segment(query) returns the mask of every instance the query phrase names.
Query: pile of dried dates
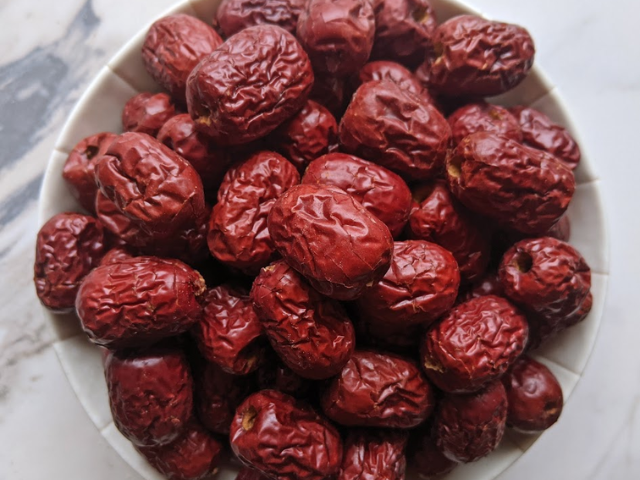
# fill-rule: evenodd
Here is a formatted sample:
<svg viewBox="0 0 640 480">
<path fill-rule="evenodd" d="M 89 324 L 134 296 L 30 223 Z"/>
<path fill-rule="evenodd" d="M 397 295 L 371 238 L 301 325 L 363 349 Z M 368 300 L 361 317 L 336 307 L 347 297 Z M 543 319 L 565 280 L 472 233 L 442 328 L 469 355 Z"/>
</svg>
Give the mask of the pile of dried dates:
<svg viewBox="0 0 640 480">
<path fill-rule="evenodd" d="M 528 107 L 505 108 L 484 101 L 518 86 L 532 69 L 535 48 L 529 33 L 521 27 L 463 14 L 439 24 L 428 0 L 224 0 L 211 24 L 181 13 L 160 19 L 149 28 L 141 53 L 145 68 L 164 93 L 140 93 L 128 101 L 122 114 L 123 133 L 98 133 L 79 142 L 67 159 L 62 176 L 85 213 L 62 213 L 49 220 L 38 233 L 34 280 L 40 301 L 53 312 L 75 311 L 90 341 L 104 348 L 104 368 L 115 426 L 168 479 L 195 480 L 214 474 L 226 449 L 245 466 L 237 479 L 312 480 L 402 480 L 410 469 L 427 479 L 486 456 L 499 445 L 506 427 L 537 433 L 556 423 L 563 406 L 562 390 L 553 374 L 527 354 L 588 315 L 592 304 L 590 269 L 581 255 L 567 243 L 570 227 L 565 212 L 573 196 L 580 149 L 568 131 L 540 112 Z"/>
</svg>

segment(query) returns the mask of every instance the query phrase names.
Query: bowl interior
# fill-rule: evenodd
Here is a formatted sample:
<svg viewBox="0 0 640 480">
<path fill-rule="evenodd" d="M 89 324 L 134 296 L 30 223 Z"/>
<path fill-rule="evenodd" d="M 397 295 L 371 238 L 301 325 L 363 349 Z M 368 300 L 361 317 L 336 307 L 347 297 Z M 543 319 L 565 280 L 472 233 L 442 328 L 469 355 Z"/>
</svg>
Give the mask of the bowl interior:
<svg viewBox="0 0 640 480">
<path fill-rule="evenodd" d="M 68 153 L 79 140 L 91 134 L 102 131 L 121 132 L 120 115 L 125 102 L 137 92 L 159 90 L 141 65 L 140 49 L 150 21 L 102 69 L 76 105 L 64 126 L 49 160 L 42 188 L 39 209 L 40 225 L 56 213 L 79 210 L 61 177 L 62 169 Z M 608 249 L 605 224 L 600 195 L 600 183 L 591 165 L 587 152 L 583 152 L 582 162 L 576 172 L 578 187 L 568 213 L 572 226 L 571 243 L 579 249 L 592 268 L 593 309 L 585 321 L 561 335 L 533 356 L 548 366 L 557 375 L 567 400 L 581 376 L 593 346 L 601 319 L 608 278 Z M 149 480 L 163 479 L 133 448 L 114 426 L 111 420 L 103 374 L 100 350 L 87 341 L 74 315 L 54 315 L 43 308 L 43 312 L 55 330 L 58 338 L 54 346 L 69 381 L 90 418 L 104 437 L 141 476 Z M 534 106 L 565 126 L 579 139 L 557 90 L 535 66 L 528 78 L 515 89 L 490 101 L 507 105 L 521 104 Z M 448 476 L 448 480 L 491 480 L 505 470 L 540 437 L 508 432 L 498 450 L 485 459 L 458 468 Z M 221 0 L 192 0 L 179 3 L 162 15 L 181 12 L 196 16 L 209 23 Z M 462 13 L 483 14 L 455 0 L 431 0 L 441 21 Z M 223 466 L 217 478 L 224 480 L 235 479 L 237 465 L 228 464 Z"/>
</svg>

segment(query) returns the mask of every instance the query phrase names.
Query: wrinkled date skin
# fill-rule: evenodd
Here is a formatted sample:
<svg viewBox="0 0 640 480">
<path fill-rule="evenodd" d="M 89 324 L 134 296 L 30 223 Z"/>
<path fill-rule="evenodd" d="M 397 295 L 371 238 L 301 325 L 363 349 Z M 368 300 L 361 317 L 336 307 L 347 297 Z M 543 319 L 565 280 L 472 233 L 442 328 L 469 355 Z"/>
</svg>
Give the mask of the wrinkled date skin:
<svg viewBox="0 0 640 480">
<path fill-rule="evenodd" d="M 347 76 L 356 72 L 365 64 L 369 57 L 372 49 L 375 30 L 375 19 L 372 5 L 370 0 L 309 0 L 299 18 L 297 28 L 297 37 L 308 54 L 315 71 L 340 77 Z"/>
<path fill-rule="evenodd" d="M 471 392 L 479 389 L 491 381 L 501 376 L 514 362 L 524 350 L 528 337 L 528 325 L 524 316 L 511 304 L 506 299 L 495 296 L 484 296 L 464 302 L 452 309 L 442 320 L 428 331 L 421 347 L 422 365 L 429 378 L 442 390 L 453 393 Z"/>
<path fill-rule="evenodd" d="M 344 112 L 348 98 L 346 90 L 345 80 L 341 77 L 336 77 L 330 74 L 322 75 L 316 74 L 313 87 L 309 98 L 323 105 L 333 114 L 336 119 L 340 118 Z"/>
<path fill-rule="evenodd" d="M 407 433 L 398 431 L 349 431 L 344 447 L 344 454 L 341 467 L 336 480 L 405 480 L 406 463 L 405 450 L 407 443 Z"/>
<path fill-rule="evenodd" d="M 353 92 L 362 84 L 372 81 L 381 81 L 385 80 L 390 81 L 398 85 L 402 90 L 407 91 L 415 95 L 422 96 L 430 101 L 431 99 L 428 92 L 421 84 L 414 74 L 405 67 L 398 63 L 392 61 L 382 60 L 366 63 L 361 70 L 350 78 L 350 85 Z"/>
<path fill-rule="evenodd" d="M 408 459 L 414 470 L 423 479 L 431 479 L 440 478 L 440 476 L 450 472 L 457 466 L 457 462 L 452 461 L 448 458 L 438 449 L 431 424 L 426 428 L 421 428 L 410 441 L 410 451 L 408 455 Z"/>
<path fill-rule="evenodd" d="M 190 75 L 187 84 L 187 100 L 189 112 L 198 130 L 210 136 L 220 145 L 241 145 L 265 136 L 300 109 L 305 104 L 314 80 L 312 68 L 307 55 L 294 36 L 279 27 L 270 25 L 259 25 L 246 29 L 231 37 L 219 48 L 199 64 Z"/>
<path fill-rule="evenodd" d="M 118 136 L 114 133 L 104 132 L 84 138 L 73 149 L 70 153 L 65 163 L 62 176 L 65 180 L 70 191 L 74 197 L 83 208 L 91 213 L 95 213 L 95 200 L 98 188 L 95 182 L 95 166 L 98 159 L 105 154 L 112 141 Z"/>
<path fill-rule="evenodd" d="M 302 377 L 297 374 L 283 363 L 276 354 L 273 353 L 267 356 L 267 360 L 261 365 L 257 372 L 257 381 L 259 389 L 273 389 L 292 396 L 296 398 L 305 398 L 312 390 L 313 385 L 311 381 Z"/>
<path fill-rule="evenodd" d="M 557 379 L 547 367 L 528 357 L 522 356 L 514 365 L 501 379 L 506 391 L 508 402 L 507 425 L 525 433 L 534 433 L 544 431 L 556 423 L 560 416 L 563 408 L 563 392 Z"/>
<path fill-rule="evenodd" d="M 213 28 L 195 17 L 184 14 L 173 14 L 160 19 L 151 26 L 145 38 L 142 49 L 142 60 L 147 73 L 161 86 L 180 102 L 184 102 L 187 78 L 196 65 L 221 45 L 223 41 Z"/>
<path fill-rule="evenodd" d="M 339 433 L 330 423 L 321 417 L 309 406 L 296 400 L 292 397 L 273 390 L 265 390 L 249 396 L 238 408 L 231 427 L 230 442 L 233 451 L 241 461 L 270 477 L 282 480 L 323 480 L 337 473 L 342 460 L 343 449 Z"/>
<path fill-rule="evenodd" d="M 444 182 L 439 181 L 421 187 L 413 194 L 423 201 L 411 212 L 408 231 L 410 238 L 426 240 L 438 244 L 452 253 L 459 267 L 461 277 L 464 282 L 468 282 L 478 278 L 485 270 L 490 259 L 491 246 L 488 234 L 463 206 L 452 196 Z"/>
<path fill-rule="evenodd" d="M 206 289 L 203 279 L 196 271 L 179 261 L 148 257 L 137 257 L 120 263 L 100 266 L 87 275 L 78 292 L 76 308 L 85 332 L 93 343 L 111 348 L 122 348 L 144 346 L 164 338 L 177 335 L 186 331 L 201 318 L 202 308 L 198 301 Z"/>
<path fill-rule="evenodd" d="M 251 292 L 251 299 L 273 348 L 287 366 L 301 377 L 312 379 L 323 379 L 331 377 L 340 371 L 352 354 L 355 346 L 355 334 L 353 326 L 339 303 L 321 296 L 294 270 L 284 262 L 280 260 L 262 270 L 254 282 Z"/>
<path fill-rule="evenodd" d="M 457 264 L 451 253 L 438 245 L 421 240 L 412 240 L 401 242 L 395 242 L 391 266 L 383 278 L 365 291 L 357 300 L 359 314 L 364 321 L 408 327 L 419 324 L 427 325 L 435 321 L 452 307 L 456 299 L 460 282 L 460 276 Z"/>
<path fill-rule="evenodd" d="M 101 224 L 92 217 L 74 213 L 61 213 L 53 217 L 45 223 L 38 233 L 36 247 L 34 269 L 34 281 L 38 298 L 43 305 L 53 312 L 62 313 L 68 312 L 73 310 L 77 293 L 82 281 L 99 263 L 105 252 L 104 230 Z"/>
<path fill-rule="evenodd" d="M 416 364 L 398 356 L 367 351 L 356 351 L 347 363 L 340 374 L 332 380 L 322 395 L 321 403 L 323 410 L 328 417 L 341 425 L 350 426 L 393 428 L 411 428 L 417 426 L 431 415 L 435 402 L 433 389 Z"/>
<path fill-rule="evenodd" d="M 565 212 L 575 191 L 575 180 L 572 172 L 550 154 L 524 146 L 512 140 L 486 132 L 479 132 L 466 137 L 451 154 L 447 160 L 447 175 L 450 190 L 467 208 L 494 220 L 503 226 L 530 235 L 545 233 Z"/>
<path fill-rule="evenodd" d="M 489 104 L 485 102 L 479 102 L 466 105 L 458 109 L 450 115 L 448 119 L 452 132 L 452 140 L 454 145 L 459 144 L 464 138 L 473 133 L 484 131 L 503 136 L 508 138 L 517 142 L 522 142 L 523 136 L 518 120 L 510 111 L 503 107 Z"/>
<path fill-rule="evenodd" d="M 433 47 L 432 42 L 437 23 L 436 13 L 428 0 L 373 0 L 376 27 L 374 43 L 371 55 L 372 59 L 393 59 L 412 68 L 417 67 L 425 58 L 427 54 Z"/>
<path fill-rule="evenodd" d="M 328 109 L 314 101 L 308 100 L 299 112 L 275 130 L 269 138 L 269 143 L 279 152 L 294 164 L 302 173 L 309 163 L 319 157 L 337 149 L 338 143 L 337 132 L 338 128 L 336 120 Z"/>
<path fill-rule="evenodd" d="M 120 263 L 123 261 L 128 260 L 136 256 L 128 249 L 123 247 L 116 247 L 109 250 L 101 259 L 99 264 L 100 266 L 105 265 Z M 75 305 L 75 298 L 74 303 Z"/>
<path fill-rule="evenodd" d="M 266 340 L 263 334 L 262 326 L 249 297 L 239 290 L 223 285 L 210 290 L 203 296 L 204 308 L 202 319 L 194 327 L 193 334 L 197 341 L 201 353 L 207 360 L 218 364 L 221 368 L 229 373 L 239 375 L 245 375 L 257 369 L 265 355 Z"/>
<path fill-rule="evenodd" d="M 434 51 L 432 57 L 426 60 L 429 64 L 429 86 L 442 94 L 454 96 L 492 96 L 501 94 L 517 86 L 527 75 L 533 64 L 535 52 L 534 42 L 528 32 L 520 26 L 487 20 L 473 15 L 461 15 L 450 19 L 437 27 L 434 34 Z"/>
<path fill-rule="evenodd" d="M 120 211 L 116 204 L 98 190 L 96 198 L 95 205 L 96 216 L 105 228 L 108 231 L 117 239 L 132 247 L 139 248 L 153 243 L 152 235 L 145 231 Z"/>
<path fill-rule="evenodd" d="M 183 432 L 192 413 L 193 401 L 192 395 L 193 383 L 187 360 L 181 351 L 157 347 L 143 352 L 111 352 L 107 355 L 104 363 L 110 406 L 115 425 L 124 436 L 136 445 L 141 446 L 165 445 L 177 439 Z"/>
<path fill-rule="evenodd" d="M 397 175 L 383 167 L 351 155 L 340 153 L 332 153 L 316 159 L 308 166 L 302 179 L 302 184 L 332 185 L 345 191 L 358 201 L 372 214 L 387 225 L 392 235 L 396 237 L 401 233 L 409 217 L 411 206 L 411 193 L 405 182 Z"/>
<path fill-rule="evenodd" d="M 427 179 L 439 173 L 444 164 L 451 133 L 450 127 L 446 120 L 428 99 L 419 97 L 403 90 L 390 80 L 366 82 L 356 92 L 340 123 L 339 130 L 340 142 L 344 150 L 379 164 L 409 179 Z"/>
<path fill-rule="evenodd" d="M 117 240 L 135 249 L 138 254 L 142 254 L 163 257 L 176 258 L 192 265 L 200 262 L 208 256 L 207 239 L 208 220 L 210 215 L 208 210 L 203 210 L 193 222 L 185 226 L 168 240 L 163 238 L 159 239 L 145 230 L 123 214 L 114 203 L 98 191 L 96 199 L 96 213 L 99 220 L 105 227 Z"/>
<path fill-rule="evenodd" d="M 294 165 L 275 152 L 262 151 L 253 155 L 246 161 L 232 168 L 228 171 L 218 192 L 218 202 L 213 209 L 209 226 L 208 241 L 209 249 L 215 258 L 228 265 L 255 275 L 261 268 L 269 264 L 274 254 L 274 248 L 267 226 L 268 215 L 277 199 L 291 187 L 299 183 L 300 177 Z"/>
<path fill-rule="evenodd" d="M 168 445 L 157 447 L 138 447 L 138 451 L 144 456 L 151 465 L 169 480 L 204 480 L 217 472 L 218 467 L 223 447 L 221 443 L 210 435 L 202 426 L 192 421 L 187 427 L 185 433 L 177 440 Z"/>
<path fill-rule="evenodd" d="M 337 187 L 306 184 L 293 187 L 283 194 L 274 204 L 268 218 L 269 232 L 276 248 L 289 265 L 299 272 L 322 294 L 340 300 L 351 300 L 357 298 L 368 284 L 376 283 L 384 274 L 390 265 L 393 243 L 392 237 L 386 225 L 370 213 L 350 195 Z"/>
<path fill-rule="evenodd" d="M 192 224 L 205 209 L 203 186 L 199 175 L 190 163 L 152 137 L 144 134 L 130 132 L 121 135 L 111 144 L 106 154 L 96 164 L 96 180 L 102 193 L 114 203 L 122 213 L 143 229 L 156 238 L 165 238 L 173 235 L 187 224 Z"/>
<path fill-rule="evenodd" d="M 226 37 L 233 35 L 246 28 L 257 25 L 266 24 L 276 25 L 295 35 L 298 18 L 305 5 L 305 0 L 223 0 L 216 12 L 215 22 Z"/>
<path fill-rule="evenodd" d="M 209 138 L 197 131 L 194 122 L 188 114 L 181 114 L 173 117 L 166 122 L 157 134 L 158 141 L 177 153 L 191 164 L 200 176 L 206 193 L 214 193 L 220 185 L 230 162 L 228 153 L 224 150 L 213 145 Z"/>
<path fill-rule="evenodd" d="M 122 114 L 122 123 L 124 132 L 131 132 L 144 133 L 152 136 L 156 136 L 158 132 L 167 120 L 174 116 L 176 112 L 170 96 L 165 93 L 141 93 L 128 100 L 124 107 Z"/>
<path fill-rule="evenodd" d="M 452 461 L 466 463 L 475 461 L 491 453 L 499 444 L 504 434 L 507 415 L 507 399 L 504 387 L 500 381 L 494 381 L 484 389 L 475 393 L 460 395 L 447 395 L 440 401 L 435 420 L 436 441 L 439 449 L 448 458 Z"/>
<path fill-rule="evenodd" d="M 237 407 L 255 389 L 251 376 L 240 376 L 227 373 L 214 363 L 205 363 L 196 375 L 195 405 L 198 418 L 207 429 L 214 433 L 227 435 Z"/>
<path fill-rule="evenodd" d="M 591 271 L 583 257 L 568 243 L 549 237 L 535 239 L 527 239 L 517 243 L 505 253 L 499 268 L 499 277 L 506 296 L 531 313 L 530 318 L 534 335 L 533 346 L 565 329 L 583 320 L 589 312 L 592 304 L 591 285 Z"/>
<path fill-rule="evenodd" d="M 553 155 L 557 158 L 569 168 L 573 170 L 578 166 L 581 158 L 581 153 L 578 144 L 567 130 L 554 122 L 543 113 L 529 107 L 518 106 L 511 109 L 521 127 L 525 144 L 534 148 L 545 151 Z"/>
</svg>

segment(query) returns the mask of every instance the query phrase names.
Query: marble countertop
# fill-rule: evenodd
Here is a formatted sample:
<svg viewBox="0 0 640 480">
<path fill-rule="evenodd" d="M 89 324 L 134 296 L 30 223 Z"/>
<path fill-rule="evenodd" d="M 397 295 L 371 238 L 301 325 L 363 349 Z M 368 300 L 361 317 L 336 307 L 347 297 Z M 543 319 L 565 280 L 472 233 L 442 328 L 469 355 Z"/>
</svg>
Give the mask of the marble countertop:
<svg viewBox="0 0 640 480">
<path fill-rule="evenodd" d="M 0 46 L 0 213 L 0 466 L 0 479 L 21 480 L 70 479 L 119 480 L 140 479 L 104 441 L 83 410 L 67 382 L 52 349 L 53 333 L 43 320 L 31 281 L 38 195 L 46 162 L 66 115 L 98 70 L 140 26 L 172 4 L 173 0 L 63 0 L 48 2 L 0 0 Z M 640 1 L 585 2 L 581 0 L 469 0 L 470 4 L 492 17 L 525 25 L 537 40 L 537 61 L 560 90 L 601 179 L 610 233 L 611 274 L 603 324 L 589 364 L 559 422 L 499 479 L 627 480 L 640 478 L 640 323 L 637 319 L 640 223 L 636 211 L 640 163 L 635 157 L 640 117 L 640 47 L 637 24 L 640 13 Z"/>
</svg>

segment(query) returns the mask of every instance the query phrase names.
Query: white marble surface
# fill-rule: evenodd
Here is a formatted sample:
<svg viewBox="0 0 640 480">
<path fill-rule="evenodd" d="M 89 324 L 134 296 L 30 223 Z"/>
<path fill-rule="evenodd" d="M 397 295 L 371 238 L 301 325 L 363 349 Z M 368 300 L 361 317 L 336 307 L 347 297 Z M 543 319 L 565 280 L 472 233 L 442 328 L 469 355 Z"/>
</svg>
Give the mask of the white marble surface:
<svg viewBox="0 0 640 480">
<path fill-rule="evenodd" d="M 63 120 L 90 80 L 114 53 L 140 26 L 172 4 L 171 0 L 136 1 L 112 0 L 63 0 L 48 2 L 0 0 L 0 127 L 0 343 L 0 479 L 22 480 L 59 479 L 139 479 L 103 440 L 82 409 L 66 381 L 50 345 L 53 335 L 41 318 L 31 281 L 38 190 L 45 164 Z M 579 0 L 475 0 L 468 2 L 491 17 L 524 24 L 537 40 L 537 61 L 561 91 L 602 181 L 611 236 L 611 275 L 603 325 L 590 362 L 558 425 L 542 437 L 501 479 L 624 480 L 640 478 L 640 324 L 636 319 L 637 275 L 640 268 L 637 185 L 640 174 L 635 145 L 640 117 L 640 45 L 636 23 L 640 15 L 639 1 L 586 2 Z"/>
</svg>

